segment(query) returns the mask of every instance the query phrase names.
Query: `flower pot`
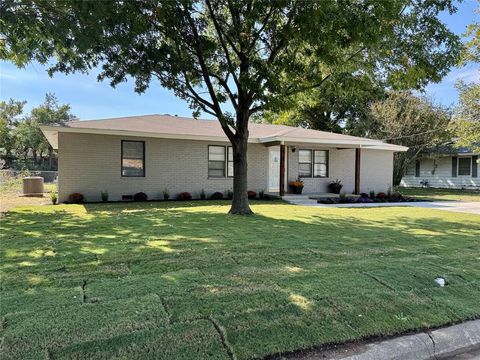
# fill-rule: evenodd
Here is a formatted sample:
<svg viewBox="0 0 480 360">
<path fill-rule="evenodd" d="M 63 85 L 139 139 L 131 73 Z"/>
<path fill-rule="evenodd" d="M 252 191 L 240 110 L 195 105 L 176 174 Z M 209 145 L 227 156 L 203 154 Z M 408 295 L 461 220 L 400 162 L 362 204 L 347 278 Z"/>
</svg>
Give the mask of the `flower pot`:
<svg viewBox="0 0 480 360">
<path fill-rule="evenodd" d="M 301 194 L 303 190 L 303 186 L 290 186 L 291 190 L 293 194 Z"/>
</svg>

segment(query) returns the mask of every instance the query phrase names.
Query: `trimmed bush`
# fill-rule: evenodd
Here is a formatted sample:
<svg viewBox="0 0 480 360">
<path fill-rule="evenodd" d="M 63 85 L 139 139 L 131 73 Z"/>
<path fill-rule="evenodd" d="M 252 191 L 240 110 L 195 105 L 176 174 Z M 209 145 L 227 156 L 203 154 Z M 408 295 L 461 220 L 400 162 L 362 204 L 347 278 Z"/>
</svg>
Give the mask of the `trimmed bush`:
<svg viewBox="0 0 480 360">
<path fill-rule="evenodd" d="M 251 199 L 255 199 L 257 196 L 256 192 L 254 191 L 249 190 L 247 193 L 248 198 Z"/>
<path fill-rule="evenodd" d="M 169 193 L 168 189 L 164 189 L 163 192 L 164 201 L 165 200 L 169 200 L 170 196 L 170 191 Z"/>
<path fill-rule="evenodd" d="M 139 192 L 135 194 L 134 195 L 133 200 L 136 202 L 141 202 L 146 201 L 148 200 L 148 196 L 144 193 L 143 192 Z"/>
<path fill-rule="evenodd" d="M 383 192 L 379 192 L 378 194 L 377 192 L 376 198 L 380 200 L 386 200 L 387 198 L 387 194 Z"/>
<path fill-rule="evenodd" d="M 68 202 L 72 204 L 82 204 L 84 201 L 85 200 L 83 194 L 79 193 L 71 193 L 68 198 Z"/>
<path fill-rule="evenodd" d="M 101 194 L 101 198 L 103 202 L 107 202 L 109 198 L 109 195 L 107 191 L 105 190 L 106 191 L 102 191 Z"/>
<path fill-rule="evenodd" d="M 205 200 L 206 198 L 206 194 L 203 188 L 200 193 L 200 198 L 201 200 Z"/>
<path fill-rule="evenodd" d="M 216 192 L 212 194 L 211 197 L 212 200 L 219 200 L 223 199 L 224 196 L 223 193 L 219 192 Z"/>
<path fill-rule="evenodd" d="M 228 199 L 232 199 L 233 197 L 233 192 L 232 190 L 228 190 L 227 193 L 227 197 Z"/>
<path fill-rule="evenodd" d="M 360 198 L 367 198 L 370 196 L 366 193 L 361 193 L 360 196 Z"/>
<path fill-rule="evenodd" d="M 53 205 L 56 205 L 57 204 L 58 196 L 57 198 L 57 193 L 54 191 L 53 190 L 50 194 L 50 198 Z"/>
<path fill-rule="evenodd" d="M 265 190 L 260 190 L 259 193 L 259 197 L 260 199 L 264 199 L 265 197 Z"/>
<path fill-rule="evenodd" d="M 177 200 L 190 200 L 192 199 L 192 195 L 188 192 L 183 192 L 179 194 L 177 198 L 179 199 Z"/>
</svg>

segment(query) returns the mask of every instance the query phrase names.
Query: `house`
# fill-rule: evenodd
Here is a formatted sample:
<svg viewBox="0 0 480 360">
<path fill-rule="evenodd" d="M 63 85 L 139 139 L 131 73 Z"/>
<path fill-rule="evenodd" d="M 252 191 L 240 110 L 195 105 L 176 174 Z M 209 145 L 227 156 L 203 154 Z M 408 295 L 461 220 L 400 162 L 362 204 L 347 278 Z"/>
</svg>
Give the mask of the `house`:
<svg viewBox="0 0 480 360">
<path fill-rule="evenodd" d="M 472 150 L 464 148 L 457 149 L 453 148 L 452 144 L 446 144 L 433 152 L 429 155 L 417 160 L 407 168 L 407 171 L 401 182 L 400 186 L 411 187 L 417 187 L 426 186 L 438 188 L 453 188 L 480 189 L 480 179 L 478 176 L 478 169 L 479 153 L 472 152 Z"/>
<path fill-rule="evenodd" d="M 148 115 L 110 119 L 83 121 L 72 121 L 61 125 L 41 126 L 42 130 L 53 148 L 58 149 L 59 163 L 58 191 L 60 201 L 66 201 L 71 193 L 82 193 L 88 201 L 98 201 L 102 191 L 108 191 L 110 200 L 119 200 L 140 191 L 145 192 L 150 199 L 162 198 L 162 191 L 167 188 L 172 197 L 181 192 L 190 192 L 195 198 L 202 189 L 208 194 L 218 191 L 223 192 L 233 188 L 233 158 L 229 142 L 218 121 L 202 120 L 166 115 Z M 343 183 L 345 192 L 385 191 L 392 185 L 393 153 L 407 148 L 370 139 L 288 126 L 251 123 L 249 127 L 248 166 L 248 187 L 252 190 L 283 195 L 288 189 L 288 182 L 300 178 L 305 182 L 304 193 L 328 193 L 328 184 L 337 178 Z"/>
</svg>

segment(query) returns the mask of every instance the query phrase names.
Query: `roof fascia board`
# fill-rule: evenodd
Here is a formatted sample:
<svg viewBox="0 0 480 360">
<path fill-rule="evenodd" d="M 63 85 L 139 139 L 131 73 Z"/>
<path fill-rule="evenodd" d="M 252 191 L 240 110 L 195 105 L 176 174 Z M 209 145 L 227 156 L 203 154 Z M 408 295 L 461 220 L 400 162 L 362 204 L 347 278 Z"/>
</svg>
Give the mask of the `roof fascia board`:
<svg viewBox="0 0 480 360">
<path fill-rule="evenodd" d="M 212 141 L 229 142 L 228 137 L 194 135 L 178 134 L 158 133 L 135 131 L 121 130 L 103 129 L 81 128 L 77 128 L 57 126 L 41 126 L 41 130 L 46 134 L 46 132 L 55 132 L 78 133 L 88 134 L 105 135 L 124 136 L 137 137 L 160 138 L 168 139 L 189 140 Z M 249 143 L 259 143 L 259 140 L 255 138 L 249 138 Z"/>
</svg>

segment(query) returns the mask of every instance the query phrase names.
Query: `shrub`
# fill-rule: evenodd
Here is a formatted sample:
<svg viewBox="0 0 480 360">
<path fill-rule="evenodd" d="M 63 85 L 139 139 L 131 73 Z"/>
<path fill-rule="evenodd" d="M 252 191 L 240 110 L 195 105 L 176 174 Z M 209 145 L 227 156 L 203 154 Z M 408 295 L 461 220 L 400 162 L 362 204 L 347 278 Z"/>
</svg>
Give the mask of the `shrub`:
<svg viewBox="0 0 480 360">
<path fill-rule="evenodd" d="M 358 198 L 356 202 L 359 203 L 373 203 L 374 201 L 367 196 L 366 197 L 362 197 Z"/>
<path fill-rule="evenodd" d="M 329 182 L 328 188 L 331 193 L 340 194 L 340 192 L 343 187 L 343 185 L 340 180 L 336 179 L 336 180 L 330 183 Z"/>
<path fill-rule="evenodd" d="M 101 194 L 101 198 L 103 202 L 107 202 L 109 198 L 109 195 L 107 191 L 105 190 L 106 191 L 102 191 Z"/>
<path fill-rule="evenodd" d="M 376 198 L 380 200 L 386 200 L 387 198 L 387 194 L 383 192 L 379 192 L 378 194 L 377 192 Z"/>
<path fill-rule="evenodd" d="M 265 197 L 265 189 L 264 191 L 263 189 L 259 191 L 259 197 L 260 199 L 264 199 Z"/>
<path fill-rule="evenodd" d="M 223 199 L 224 196 L 223 193 L 219 192 L 216 192 L 212 194 L 211 197 L 212 200 L 219 200 Z"/>
<path fill-rule="evenodd" d="M 133 195 L 135 196 L 133 197 L 134 201 L 139 202 L 146 201 L 148 200 L 148 196 L 146 194 L 142 192 L 139 192 Z"/>
<path fill-rule="evenodd" d="M 370 196 L 366 193 L 360 193 L 360 198 L 367 198 Z"/>
<path fill-rule="evenodd" d="M 372 199 L 376 198 L 375 197 L 375 193 L 373 190 L 369 192 L 369 197 Z"/>
<path fill-rule="evenodd" d="M 56 204 L 58 199 L 57 194 L 55 191 L 52 191 L 50 194 L 50 198 L 53 205 L 55 205 Z"/>
<path fill-rule="evenodd" d="M 255 191 L 253 191 L 249 190 L 247 193 L 248 198 L 251 199 L 255 199 L 257 195 Z"/>
<path fill-rule="evenodd" d="M 80 204 L 84 202 L 84 196 L 80 193 L 71 193 L 68 198 L 68 202 L 74 204 Z"/>
<path fill-rule="evenodd" d="M 317 203 L 326 204 L 334 204 L 338 203 L 338 199 L 332 198 L 322 198 L 318 200 Z"/>
<path fill-rule="evenodd" d="M 165 200 L 169 200 L 170 196 L 170 191 L 169 193 L 168 189 L 164 189 L 163 192 L 164 201 Z"/>
<path fill-rule="evenodd" d="M 233 197 L 233 191 L 231 190 L 227 190 L 227 197 L 228 199 L 232 199 Z"/>
<path fill-rule="evenodd" d="M 190 200 L 192 199 L 192 195 L 188 192 L 183 192 L 178 195 L 178 200 Z"/>
<path fill-rule="evenodd" d="M 339 199 L 340 203 L 346 203 L 348 200 L 347 195 L 345 193 L 341 193 L 340 195 L 339 193 Z"/>
<path fill-rule="evenodd" d="M 206 199 L 206 195 L 204 189 L 202 189 L 200 193 L 200 198 L 201 200 L 205 200 Z"/>
</svg>

